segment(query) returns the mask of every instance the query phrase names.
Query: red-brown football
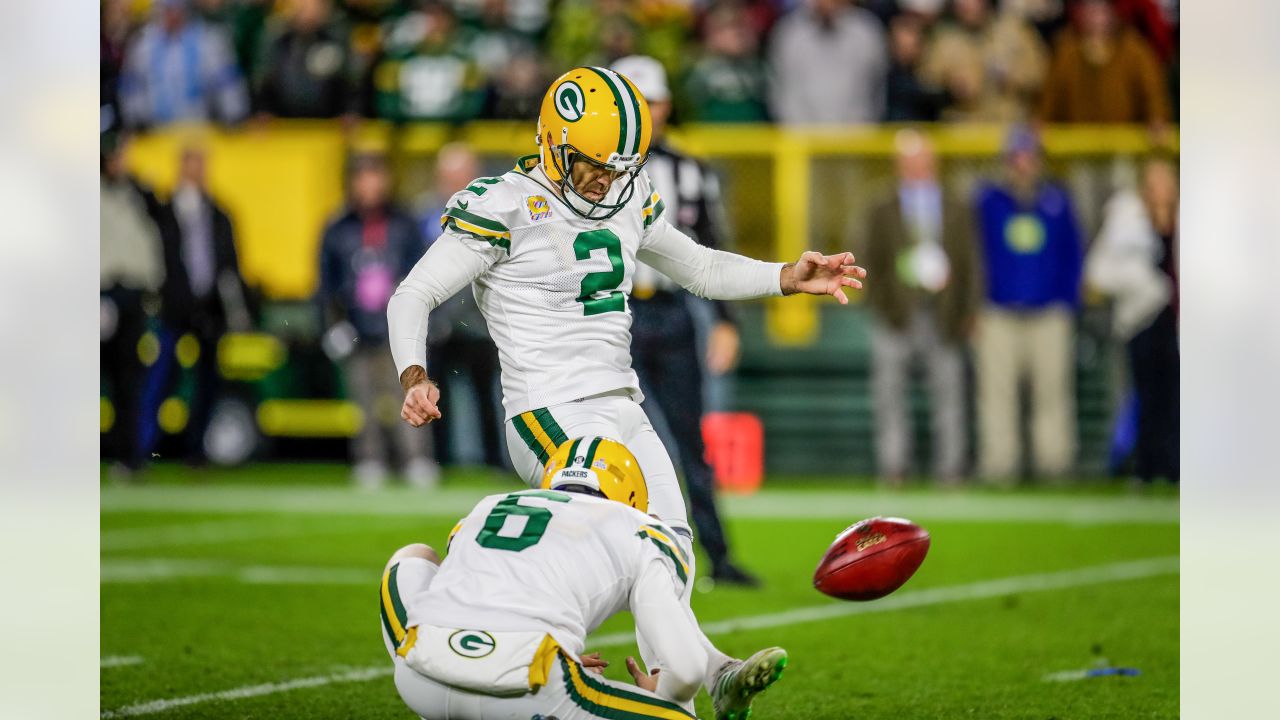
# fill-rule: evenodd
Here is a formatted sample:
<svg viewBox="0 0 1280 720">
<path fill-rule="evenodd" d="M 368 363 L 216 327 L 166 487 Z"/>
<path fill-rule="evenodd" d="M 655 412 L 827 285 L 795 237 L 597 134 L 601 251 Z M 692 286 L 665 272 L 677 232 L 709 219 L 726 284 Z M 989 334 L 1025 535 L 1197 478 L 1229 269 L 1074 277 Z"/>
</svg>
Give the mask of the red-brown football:
<svg viewBox="0 0 1280 720">
<path fill-rule="evenodd" d="M 840 533 L 824 555 L 815 571 L 813 582 L 816 589 L 838 599 L 865 601 L 881 598 L 901 587 L 916 571 L 924 560 L 930 545 L 930 536 L 927 531 L 905 519 L 876 517 L 858 522 Z"/>
</svg>

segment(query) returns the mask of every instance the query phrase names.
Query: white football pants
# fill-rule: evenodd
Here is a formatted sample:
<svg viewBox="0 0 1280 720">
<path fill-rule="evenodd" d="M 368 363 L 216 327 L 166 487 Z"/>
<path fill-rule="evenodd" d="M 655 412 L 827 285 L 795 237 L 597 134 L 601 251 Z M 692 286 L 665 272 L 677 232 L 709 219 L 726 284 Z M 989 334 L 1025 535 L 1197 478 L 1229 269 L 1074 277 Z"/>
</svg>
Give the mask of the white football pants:
<svg viewBox="0 0 1280 720">
<path fill-rule="evenodd" d="M 664 720 L 694 720 L 693 713 L 636 686 L 604 678 L 588 670 L 562 651 L 554 662 L 546 684 L 535 692 L 516 697 L 500 697 L 464 690 L 440 683 L 412 670 L 395 651 L 404 636 L 405 611 L 419 594 L 426 590 L 439 567 L 423 558 L 405 558 L 387 570 L 381 585 L 379 607 L 384 645 L 395 666 L 394 681 L 401 698 L 411 710 L 425 720 L 590 720 L 623 716 Z"/>
</svg>

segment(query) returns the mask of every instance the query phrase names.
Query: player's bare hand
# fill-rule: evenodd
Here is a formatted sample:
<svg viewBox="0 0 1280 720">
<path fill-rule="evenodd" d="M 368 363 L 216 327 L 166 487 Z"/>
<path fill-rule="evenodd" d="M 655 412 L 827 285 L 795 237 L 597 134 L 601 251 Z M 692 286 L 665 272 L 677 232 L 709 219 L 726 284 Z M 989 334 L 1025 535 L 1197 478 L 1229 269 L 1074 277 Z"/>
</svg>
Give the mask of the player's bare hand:
<svg viewBox="0 0 1280 720">
<path fill-rule="evenodd" d="M 865 269 L 854 264 L 855 260 L 854 255 L 849 252 L 832 255 L 823 255 L 815 251 L 806 251 L 796 263 L 787 265 L 782 269 L 781 286 L 784 295 L 799 293 L 819 295 L 832 295 L 842 304 L 848 304 L 848 299 L 840 289 L 847 287 L 860 290 L 863 286 L 861 281 L 867 274 Z"/>
<path fill-rule="evenodd" d="M 415 427 L 420 427 L 428 423 L 441 418 L 442 414 L 438 406 L 440 395 L 439 388 L 429 380 L 425 380 L 414 385 L 407 390 L 401 413 L 402 418 Z"/>
<path fill-rule="evenodd" d="M 626 666 L 637 686 L 651 692 L 656 692 L 658 681 L 658 677 L 660 670 L 655 669 L 649 674 L 646 675 L 634 658 L 630 656 L 626 658 Z"/>
<path fill-rule="evenodd" d="M 739 334 L 736 328 L 731 322 L 721 321 L 714 326 L 707 338 L 706 365 L 709 372 L 714 375 L 722 375 L 733 369 L 737 362 L 739 356 L 740 342 Z"/>
<path fill-rule="evenodd" d="M 609 663 L 601 657 L 600 653 L 596 652 L 582 655 L 579 659 L 581 665 L 589 670 L 603 676 L 604 668 L 609 667 Z"/>
</svg>

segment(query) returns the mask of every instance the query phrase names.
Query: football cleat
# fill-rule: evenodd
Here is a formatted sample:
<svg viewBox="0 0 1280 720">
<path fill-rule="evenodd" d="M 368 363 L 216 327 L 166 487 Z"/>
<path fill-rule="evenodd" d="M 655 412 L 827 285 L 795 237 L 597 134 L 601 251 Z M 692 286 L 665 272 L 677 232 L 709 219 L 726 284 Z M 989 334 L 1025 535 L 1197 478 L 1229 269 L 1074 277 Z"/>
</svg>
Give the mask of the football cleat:
<svg viewBox="0 0 1280 720">
<path fill-rule="evenodd" d="M 751 716 L 751 704 L 754 698 L 779 679 L 788 662 L 788 656 L 784 649 L 776 647 L 758 651 L 746 660 L 727 664 L 716 679 L 711 694 L 716 720 L 745 720 Z"/>
</svg>

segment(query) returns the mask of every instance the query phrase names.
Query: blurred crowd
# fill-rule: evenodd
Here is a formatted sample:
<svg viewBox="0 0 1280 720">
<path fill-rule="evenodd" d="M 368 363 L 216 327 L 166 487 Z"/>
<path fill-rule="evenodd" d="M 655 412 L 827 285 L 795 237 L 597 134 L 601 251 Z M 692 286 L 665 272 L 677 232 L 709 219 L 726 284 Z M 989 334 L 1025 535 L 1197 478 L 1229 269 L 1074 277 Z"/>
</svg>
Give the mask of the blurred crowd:
<svg viewBox="0 0 1280 720">
<path fill-rule="evenodd" d="M 584 64 L 607 65 L 637 53 L 658 59 L 671 79 L 674 119 L 691 121 L 841 124 L 887 121 L 1042 121 L 1052 123 L 1143 123 L 1158 133 L 1177 115 L 1179 0 L 102 0 L 101 94 L 107 121 L 136 129 L 181 121 L 242 122 L 270 117 L 461 121 L 476 119 L 527 119 L 534 116 L 548 82 L 567 68 Z"/>
</svg>

